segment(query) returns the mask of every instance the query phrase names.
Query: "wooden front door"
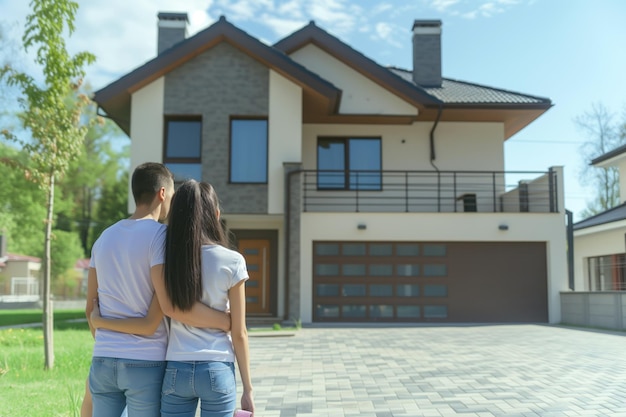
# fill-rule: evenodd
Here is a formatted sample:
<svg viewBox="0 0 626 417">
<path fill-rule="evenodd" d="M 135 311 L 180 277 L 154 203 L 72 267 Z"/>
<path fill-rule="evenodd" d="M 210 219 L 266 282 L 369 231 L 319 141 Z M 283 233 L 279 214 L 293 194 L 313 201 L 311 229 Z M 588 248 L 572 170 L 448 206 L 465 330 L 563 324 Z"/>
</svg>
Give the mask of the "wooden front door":
<svg viewBox="0 0 626 417">
<path fill-rule="evenodd" d="M 246 261 L 249 277 L 246 283 L 246 312 L 249 314 L 270 314 L 270 241 L 267 239 L 243 239 L 239 241 L 238 251 L 242 253 Z"/>
</svg>

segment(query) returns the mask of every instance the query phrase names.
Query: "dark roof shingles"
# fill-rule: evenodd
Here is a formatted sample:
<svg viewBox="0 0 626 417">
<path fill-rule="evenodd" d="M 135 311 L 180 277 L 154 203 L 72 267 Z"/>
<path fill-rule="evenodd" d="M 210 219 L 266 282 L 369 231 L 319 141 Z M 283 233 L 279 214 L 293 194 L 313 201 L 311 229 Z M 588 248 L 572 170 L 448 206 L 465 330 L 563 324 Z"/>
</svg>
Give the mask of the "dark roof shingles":
<svg viewBox="0 0 626 417">
<path fill-rule="evenodd" d="M 441 87 L 421 87 L 430 94 L 446 104 L 549 104 L 550 100 L 546 98 L 538 97 L 506 90 L 448 78 L 444 78 Z M 390 71 L 408 81 L 413 83 L 412 75 L 411 71 L 406 70 L 394 67 L 389 67 Z"/>
<path fill-rule="evenodd" d="M 578 230 L 599 225 L 624 220 L 626 220 L 626 202 L 620 205 L 605 211 L 594 216 L 583 220 L 574 224 L 573 227 L 574 230 Z"/>
</svg>

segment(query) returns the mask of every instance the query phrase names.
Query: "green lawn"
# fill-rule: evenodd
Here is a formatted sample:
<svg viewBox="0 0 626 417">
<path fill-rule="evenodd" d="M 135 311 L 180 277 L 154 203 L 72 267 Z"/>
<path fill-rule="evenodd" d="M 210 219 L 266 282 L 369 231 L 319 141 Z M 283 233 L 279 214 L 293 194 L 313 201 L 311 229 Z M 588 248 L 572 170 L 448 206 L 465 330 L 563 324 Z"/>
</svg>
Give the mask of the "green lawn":
<svg viewBox="0 0 626 417">
<path fill-rule="evenodd" d="M 27 309 L 23 310 L 0 310 L 0 327 L 5 326 L 9 326 L 19 324 L 38 323 L 42 323 L 42 310 L 38 309 Z M 54 318 L 55 322 L 60 322 L 73 319 L 85 319 L 85 314 L 84 309 L 79 309 L 75 310 L 54 310 Z"/>
<path fill-rule="evenodd" d="M 80 310 L 55 312 L 55 323 L 54 342 L 55 364 L 52 370 L 44 371 L 43 333 L 41 328 L 11 328 L 0 331 L 0 409 L 0 417 L 19 417 L 30 416 L 71 417 L 78 416 L 90 363 L 93 345 L 93 341 L 86 322 L 76 323 L 63 323 L 62 320 L 84 318 L 84 312 Z M 2 310 L 0 314 L 0 326 L 37 322 L 41 320 L 41 310 Z"/>
</svg>

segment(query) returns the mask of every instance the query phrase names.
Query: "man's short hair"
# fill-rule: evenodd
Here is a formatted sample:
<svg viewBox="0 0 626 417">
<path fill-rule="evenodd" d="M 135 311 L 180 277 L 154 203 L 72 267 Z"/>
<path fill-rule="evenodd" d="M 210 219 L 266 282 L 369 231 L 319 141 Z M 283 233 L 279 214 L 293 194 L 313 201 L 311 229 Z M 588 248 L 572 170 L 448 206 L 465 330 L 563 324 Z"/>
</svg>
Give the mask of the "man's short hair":
<svg viewBox="0 0 626 417">
<path fill-rule="evenodd" d="M 134 200 L 136 205 L 146 205 L 151 203 L 158 192 L 163 187 L 173 186 L 174 177 L 170 170 L 164 165 L 160 163 L 150 162 L 142 164 L 135 168 L 132 176 L 131 185 Z"/>
</svg>

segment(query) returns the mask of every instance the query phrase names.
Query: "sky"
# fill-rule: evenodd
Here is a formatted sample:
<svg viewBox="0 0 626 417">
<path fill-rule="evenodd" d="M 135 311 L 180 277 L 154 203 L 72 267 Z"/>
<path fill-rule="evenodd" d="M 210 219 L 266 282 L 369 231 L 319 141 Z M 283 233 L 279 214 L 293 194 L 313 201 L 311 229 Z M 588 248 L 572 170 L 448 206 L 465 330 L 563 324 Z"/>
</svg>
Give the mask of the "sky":
<svg viewBox="0 0 626 417">
<path fill-rule="evenodd" d="M 68 41 L 68 49 L 73 53 L 86 50 L 96 54 L 97 62 L 87 68 L 86 80 L 96 91 L 156 56 L 157 16 L 159 12 L 187 12 L 190 19 L 189 36 L 212 24 L 222 15 L 235 25 L 266 43 L 272 44 L 314 20 L 317 25 L 383 66 L 412 69 L 412 24 L 415 19 L 440 19 L 442 23 L 442 72 L 445 77 L 550 98 L 554 106 L 533 123 L 505 142 L 505 171 L 545 171 L 552 166 L 564 166 L 566 209 L 572 211 L 576 221 L 595 191 L 580 183 L 580 171 L 592 158 L 581 154 L 581 145 L 587 138 L 573 120 L 591 110 L 592 105 L 602 103 L 619 120 L 626 120 L 626 0 L 268 0 L 80 0 L 75 32 Z M 16 45 L 2 44 L 3 51 L 18 50 L 29 2 L 25 0 L 0 0 L 0 22 Z M 21 56 L 18 61 L 24 70 L 33 70 L 28 57 Z M 20 54 L 11 52 L 14 62 Z"/>
</svg>

